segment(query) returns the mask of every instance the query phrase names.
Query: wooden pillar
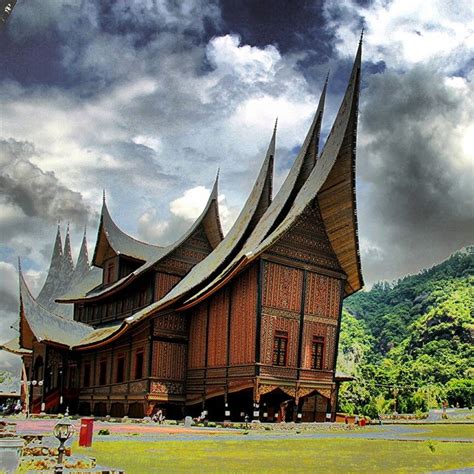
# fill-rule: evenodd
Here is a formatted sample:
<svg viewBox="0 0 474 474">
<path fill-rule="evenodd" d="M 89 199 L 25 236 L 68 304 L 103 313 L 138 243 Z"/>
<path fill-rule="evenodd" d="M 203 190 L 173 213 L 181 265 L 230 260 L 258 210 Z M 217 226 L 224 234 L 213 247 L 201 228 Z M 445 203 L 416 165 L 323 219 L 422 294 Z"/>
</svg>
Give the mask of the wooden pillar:
<svg viewBox="0 0 474 474">
<path fill-rule="evenodd" d="M 205 360 L 204 373 L 204 382 L 202 407 L 205 408 L 206 391 L 208 360 L 209 335 L 209 329 L 210 307 L 209 300 L 208 298 L 206 305 L 206 325 L 205 348 L 205 355 L 204 362 Z"/>
<path fill-rule="evenodd" d="M 224 400 L 224 419 L 231 420 L 231 407 L 229 406 L 228 399 L 229 375 L 230 360 L 231 332 L 231 322 L 232 288 L 232 284 L 229 284 L 226 288 L 227 295 L 228 299 L 227 314 L 227 330 L 226 353 L 226 382 Z"/>
<path fill-rule="evenodd" d="M 297 368 L 297 380 L 301 379 L 300 378 L 300 374 L 302 365 L 303 349 L 304 322 L 305 306 L 305 299 L 307 280 L 307 271 L 303 269 L 303 276 L 301 296 L 300 316 L 299 327 L 298 343 Z"/>
<path fill-rule="evenodd" d="M 264 261 L 260 258 L 258 263 L 257 282 L 256 322 L 255 352 L 256 368 L 256 377 L 260 374 L 261 350 L 261 334 L 260 336 L 261 328 L 263 298 L 264 271 Z"/>
</svg>

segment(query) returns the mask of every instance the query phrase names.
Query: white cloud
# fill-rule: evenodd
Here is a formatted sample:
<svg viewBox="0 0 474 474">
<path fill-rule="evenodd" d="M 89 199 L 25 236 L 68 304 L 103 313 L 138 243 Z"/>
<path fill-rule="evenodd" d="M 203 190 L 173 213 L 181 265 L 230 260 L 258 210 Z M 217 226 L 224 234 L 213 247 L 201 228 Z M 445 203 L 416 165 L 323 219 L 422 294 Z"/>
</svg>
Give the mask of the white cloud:
<svg viewBox="0 0 474 474">
<path fill-rule="evenodd" d="M 280 53 L 273 45 L 269 45 L 264 48 L 252 47 L 248 45 L 240 45 L 240 38 L 235 35 L 227 35 L 214 38 L 207 44 L 206 55 L 213 66 L 218 70 L 220 75 L 225 75 L 229 74 L 236 77 L 244 83 L 264 82 L 268 82 L 274 79 L 277 68 L 281 59 Z"/>
<path fill-rule="evenodd" d="M 433 0 L 421 2 L 402 0 L 376 0 L 364 8 L 352 0 L 333 0 L 326 3 L 325 7 L 326 15 L 330 22 L 330 27 L 334 28 L 340 41 L 337 46 L 339 53 L 343 56 L 351 55 L 360 33 L 360 18 L 362 18 L 366 27 L 364 34 L 364 59 L 373 62 L 383 61 L 390 66 L 398 69 L 410 67 L 421 62 L 435 64 L 444 71 L 454 72 L 472 58 L 474 43 L 474 10 L 470 1 L 447 2 L 443 0 Z"/>
<path fill-rule="evenodd" d="M 170 210 L 173 215 L 189 220 L 195 220 L 201 213 L 210 195 L 210 191 L 206 188 L 202 186 L 198 186 L 194 188 L 186 190 L 182 196 L 174 200 L 170 204 Z"/>
</svg>

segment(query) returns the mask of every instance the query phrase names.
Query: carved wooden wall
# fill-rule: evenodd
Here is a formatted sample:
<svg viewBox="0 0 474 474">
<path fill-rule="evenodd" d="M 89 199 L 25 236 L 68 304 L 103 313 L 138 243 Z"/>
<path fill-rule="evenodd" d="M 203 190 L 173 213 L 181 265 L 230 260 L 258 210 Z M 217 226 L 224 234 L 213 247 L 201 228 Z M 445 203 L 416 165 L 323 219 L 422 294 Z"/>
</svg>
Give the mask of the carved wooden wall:
<svg viewBox="0 0 474 474">
<path fill-rule="evenodd" d="M 159 300 L 164 296 L 179 282 L 181 278 L 179 276 L 167 273 L 161 272 L 156 272 L 155 289 L 155 293 L 154 297 L 155 301 Z"/>
<path fill-rule="evenodd" d="M 299 315 L 295 313 L 278 314 L 278 312 L 265 309 L 262 315 L 261 334 L 261 362 L 264 364 L 273 365 L 273 344 L 276 331 L 284 331 L 288 333 L 287 362 L 286 367 L 297 367 L 298 342 L 299 334 Z"/>
<path fill-rule="evenodd" d="M 182 380 L 185 378 L 186 358 L 186 344 L 182 343 L 163 341 L 153 341 L 153 348 L 152 371 L 152 376 L 155 377 L 166 380 Z"/>
<path fill-rule="evenodd" d="M 207 303 L 202 304 L 197 306 L 190 311 L 188 315 L 190 323 L 189 336 L 188 359 L 188 367 L 192 369 L 195 368 L 201 368 L 205 367 L 206 349 L 207 316 Z"/>
<path fill-rule="evenodd" d="M 330 269 L 338 270 L 340 267 L 325 231 L 320 214 L 319 209 L 316 203 L 315 207 L 308 208 L 300 218 L 296 225 L 274 245 L 268 253 L 284 256 L 297 262 L 304 262 Z"/>
<path fill-rule="evenodd" d="M 228 322 L 228 306 L 229 304 L 226 290 L 220 290 L 212 297 L 209 303 L 208 338 L 207 363 L 207 367 L 224 366 L 227 364 L 227 344 Z"/>
<path fill-rule="evenodd" d="M 312 272 L 308 272 L 307 277 L 305 295 L 305 314 L 316 315 L 337 320 L 339 315 L 341 292 L 340 280 Z"/>
<path fill-rule="evenodd" d="M 301 308 L 301 302 L 303 275 L 302 270 L 270 262 L 265 262 L 264 271 L 263 307 L 267 307 L 278 308 L 289 311 L 299 313 Z"/>
<path fill-rule="evenodd" d="M 255 348 L 256 326 L 257 304 L 257 264 L 255 264 L 236 278 L 232 283 L 231 313 L 230 336 L 230 350 L 229 359 L 230 365 L 246 364 L 255 362 Z"/>
</svg>

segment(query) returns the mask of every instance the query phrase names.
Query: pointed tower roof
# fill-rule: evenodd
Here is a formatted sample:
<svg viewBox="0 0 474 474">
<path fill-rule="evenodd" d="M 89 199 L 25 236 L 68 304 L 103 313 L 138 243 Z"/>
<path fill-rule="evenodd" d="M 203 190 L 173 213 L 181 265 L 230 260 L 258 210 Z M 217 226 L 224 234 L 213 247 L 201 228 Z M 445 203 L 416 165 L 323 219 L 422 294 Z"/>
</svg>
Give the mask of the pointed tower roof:
<svg viewBox="0 0 474 474">
<path fill-rule="evenodd" d="M 57 299 L 57 301 L 64 302 L 69 302 L 96 299 L 103 297 L 121 289 L 129 284 L 144 273 L 152 268 L 183 245 L 197 232 L 202 228 L 207 238 L 211 248 L 215 248 L 222 240 L 223 236 L 219 217 L 218 204 L 218 179 L 219 175 L 217 175 L 205 208 L 190 228 L 174 243 L 157 251 L 154 258 L 146 262 L 137 269 L 111 285 L 105 288 L 99 287 L 95 292 L 94 290 L 101 282 L 101 274 L 98 275 L 96 269 L 93 268 L 77 285 L 71 285 L 70 291 L 66 294 Z"/>
<path fill-rule="evenodd" d="M 58 224 L 56 236 L 48 272 L 45 282 L 37 298 L 40 303 L 46 305 L 53 300 L 60 285 L 63 255 L 61 234 L 60 229 L 60 225 Z"/>
<path fill-rule="evenodd" d="M 341 105 L 321 155 L 308 178 L 298 194 L 292 207 L 283 221 L 253 252 L 253 258 L 272 245 L 287 232 L 313 201 L 317 197 L 326 232 L 341 267 L 347 276 L 345 291 L 346 297 L 363 287 L 363 283 L 359 253 L 355 196 L 355 173 L 356 141 L 362 45 L 360 42 L 348 86 Z"/>
<path fill-rule="evenodd" d="M 87 240 L 86 233 L 86 229 L 84 229 L 83 237 L 76 265 L 73 272 L 69 288 L 73 288 L 77 285 L 83 282 L 87 277 L 90 271 L 90 267 L 88 257 Z M 58 295 L 58 298 L 64 296 L 62 295 Z"/>
<path fill-rule="evenodd" d="M 74 270 L 74 265 L 72 256 L 70 236 L 70 231 L 69 224 L 68 222 L 67 228 L 64 247 L 63 256 L 63 261 L 62 265 L 63 271 L 66 275 L 71 275 Z"/>
<path fill-rule="evenodd" d="M 165 297 L 129 318 L 127 318 L 127 322 L 136 321 L 156 310 L 161 309 L 199 287 L 215 275 L 234 257 L 253 229 L 257 224 L 261 216 L 266 212 L 271 201 L 273 168 L 276 140 L 276 128 L 275 128 L 264 160 L 251 192 L 235 223 L 219 245 L 202 261 L 195 266 Z"/>
<path fill-rule="evenodd" d="M 98 267 L 102 267 L 104 260 L 110 256 L 122 254 L 145 262 L 150 260 L 154 260 L 162 251 L 162 247 L 146 243 L 138 240 L 130 236 L 124 232 L 116 225 L 111 216 L 108 209 L 105 198 L 105 191 L 104 191 L 100 222 L 96 244 L 92 261 L 92 264 Z"/>
<path fill-rule="evenodd" d="M 88 335 L 93 332 L 93 328 L 89 326 L 63 317 L 49 310 L 38 303 L 32 295 L 28 287 L 20 267 L 19 272 L 20 302 L 20 346 L 26 349 L 31 349 L 29 340 L 31 334 L 39 341 L 50 342 L 64 346 L 69 346 L 75 344 Z"/>
<path fill-rule="evenodd" d="M 350 80 L 341 105 L 323 151 L 300 190 L 295 187 L 294 175 L 283 195 L 296 193 L 295 198 L 279 198 L 285 203 L 290 202 L 291 206 L 284 205 L 268 209 L 261 221 L 269 219 L 265 227 L 270 232 L 253 250 L 244 255 L 228 277 L 230 278 L 277 242 L 305 216 L 305 212 L 311 209 L 316 200 L 320 201 L 320 190 L 328 196 L 333 192 L 333 208 L 335 220 L 341 227 L 333 227 L 330 214 L 323 216 L 326 231 L 343 270 L 347 274 L 346 295 L 355 291 L 362 286 L 362 278 L 358 261 L 358 245 L 356 229 L 355 209 L 352 177 L 345 173 L 347 165 L 349 169 L 354 163 L 358 100 L 360 82 L 361 50 L 359 46 Z M 263 191 L 265 178 L 261 172 L 250 197 L 236 223 L 218 247 L 204 260 L 199 264 L 161 300 L 125 319 L 119 328 L 102 337 L 98 334 L 83 340 L 77 348 L 83 350 L 114 340 L 125 332 L 127 328 L 146 317 L 167 308 L 175 303 L 184 301 L 185 305 L 176 309 L 184 309 L 188 304 L 185 299 L 199 290 L 225 267 L 246 240 L 246 232 L 251 231 L 248 226 L 255 214 L 257 195 Z M 330 174 L 337 166 L 340 173 L 341 183 L 330 182 L 336 173 Z M 345 192 L 338 194 L 339 183 L 344 191 L 350 189 L 349 195 Z M 344 242 L 338 240 L 338 233 L 344 234 Z M 223 280 L 214 281 L 214 287 L 221 285 Z M 262 170 L 269 165 L 267 156 Z M 278 217 L 264 217 L 269 214 L 273 214 Z M 260 241 L 261 233 L 255 241 Z"/>
<path fill-rule="evenodd" d="M 319 145 L 319 140 L 327 88 L 327 78 L 319 100 L 318 106 L 307 134 L 298 154 L 282 186 L 269 207 L 242 248 L 226 268 L 202 290 L 191 298 L 189 301 L 193 301 L 198 299 L 233 271 L 242 260 L 245 255 L 253 252 L 257 247 L 282 220 L 292 204 L 297 194 L 313 169 L 317 158 Z"/>
</svg>

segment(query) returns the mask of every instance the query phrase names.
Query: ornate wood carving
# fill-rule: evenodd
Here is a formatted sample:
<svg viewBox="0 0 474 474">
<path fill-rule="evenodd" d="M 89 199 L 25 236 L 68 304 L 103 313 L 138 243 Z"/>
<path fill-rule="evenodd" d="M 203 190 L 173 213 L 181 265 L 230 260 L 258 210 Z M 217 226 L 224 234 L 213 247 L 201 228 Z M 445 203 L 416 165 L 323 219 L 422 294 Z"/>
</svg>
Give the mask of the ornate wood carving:
<svg viewBox="0 0 474 474">
<path fill-rule="evenodd" d="M 207 309 L 206 302 L 195 307 L 191 310 L 189 315 L 190 323 L 189 339 L 188 358 L 188 367 L 191 369 L 205 367 L 206 343 Z"/>
<path fill-rule="evenodd" d="M 337 331 L 337 327 L 333 323 L 329 324 L 326 322 L 316 322 L 305 319 L 304 323 L 303 338 L 303 349 L 302 368 L 311 369 L 312 361 L 312 346 L 313 336 L 320 336 L 324 337 L 323 362 L 322 369 L 329 370 L 333 370 L 334 366 L 335 348 Z"/>
<path fill-rule="evenodd" d="M 258 388 L 258 395 L 262 396 L 263 395 L 271 392 L 274 390 L 279 389 L 289 396 L 294 398 L 296 395 L 296 388 L 290 386 L 273 384 L 271 385 L 264 384 L 260 384 Z"/>
<path fill-rule="evenodd" d="M 266 314 L 262 314 L 261 335 L 261 360 L 262 364 L 273 365 L 273 348 L 275 331 L 284 331 L 288 332 L 287 363 L 288 367 L 297 367 L 297 359 L 299 324 L 298 318 L 290 317 L 274 316 Z"/>
<path fill-rule="evenodd" d="M 317 388 L 316 390 L 319 394 L 328 399 L 330 399 L 331 398 L 332 390 L 333 389 L 327 388 Z"/>
<path fill-rule="evenodd" d="M 264 269 L 264 278 L 263 305 L 268 307 L 279 308 L 295 312 L 299 312 L 301 307 L 301 296 L 303 276 L 303 272 L 298 269 L 292 268 L 272 262 L 265 262 Z"/>
<path fill-rule="evenodd" d="M 231 323 L 230 352 L 229 357 L 230 361 L 230 365 L 237 365 L 250 363 L 254 363 L 255 357 L 256 312 L 257 286 L 257 266 L 253 265 L 246 271 L 237 277 L 232 284 Z"/>
<path fill-rule="evenodd" d="M 228 297 L 226 291 L 222 289 L 211 297 L 209 312 L 208 349 L 207 356 L 207 367 L 222 366 L 227 365 L 227 332 L 228 334 L 227 319 Z"/>
<path fill-rule="evenodd" d="M 168 334 L 175 334 L 173 333 L 185 334 L 187 325 L 186 317 L 182 314 L 172 313 L 161 315 L 154 320 L 153 335 Z"/>
<path fill-rule="evenodd" d="M 315 388 L 307 387 L 299 387 L 297 390 L 297 398 L 299 399 L 305 397 L 310 394 L 314 392 L 316 390 Z"/>
<path fill-rule="evenodd" d="M 129 385 L 129 392 L 132 393 L 141 393 L 146 391 L 147 389 L 147 381 L 145 380 L 140 380 L 142 381 L 132 382 Z"/>
<path fill-rule="evenodd" d="M 299 219 L 296 225 L 272 247 L 269 252 L 276 255 L 281 255 L 300 262 L 306 262 L 333 269 L 338 270 L 340 267 L 324 229 L 324 225 L 321 219 L 318 207 L 314 207 L 308 210 Z"/>
<path fill-rule="evenodd" d="M 312 272 L 308 272 L 307 277 L 307 285 L 305 295 L 305 313 L 322 317 L 331 318 L 337 321 L 339 315 L 340 301 L 340 282 L 338 279 L 329 277 Z"/>
<path fill-rule="evenodd" d="M 181 279 L 179 276 L 161 272 L 157 272 L 155 279 L 155 300 L 157 301 L 167 294 Z"/>
<path fill-rule="evenodd" d="M 112 385 L 111 390 L 112 393 L 122 394 L 128 392 L 128 384 L 125 383 L 125 384 Z"/>
<path fill-rule="evenodd" d="M 166 394 L 180 394 L 184 393 L 184 384 L 175 382 L 157 382 L 153 381 L 151 384 L 150 392 L 153 394 L 161 393 Z"/>
<path fill-rule="evenodd" d="M 186 357 L 186 348 L 185 344 L 160 341 L 154 341 L 153 345 L 152 376 L 172 380 L 183 380 L 185 377 Z"/>
<path fill-rule="evenodd" d="M 292 319 L 298 320 L 300 319 L 300 315 L 299 313 L 287 310 L 269 307 L 264 307 L 263 309 L 263 313 L 267 315 Z"/>
</svg>

